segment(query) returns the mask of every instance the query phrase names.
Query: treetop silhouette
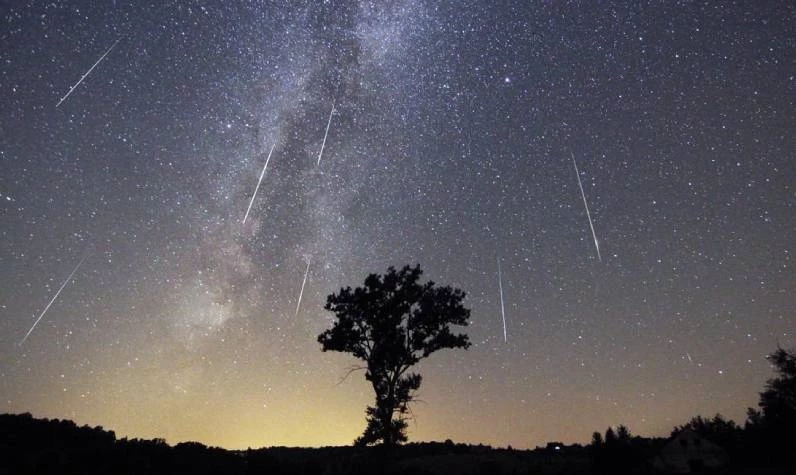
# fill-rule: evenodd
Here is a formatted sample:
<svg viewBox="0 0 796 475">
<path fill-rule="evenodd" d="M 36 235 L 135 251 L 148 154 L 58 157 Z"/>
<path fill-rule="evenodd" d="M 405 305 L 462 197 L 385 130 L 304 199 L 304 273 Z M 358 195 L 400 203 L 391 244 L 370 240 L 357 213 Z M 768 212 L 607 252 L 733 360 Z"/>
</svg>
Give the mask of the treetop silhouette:
<svg viewBox="0 0 796 475">
<path fill-rule="evenodd" d="M 760 410 L 749 408 L 747 414 L 748 418 L 746 428 L 756 434 L 756 438 L 775 453 L 784 454 L 791 454 L 796 446 L 794 442 L 796 433 L 796 351 L 779 348 L 767 357 L 778 376 L 768 380 L 764 391 L 760 393 L 758 405 Z"/>
<path fill-rule="evenodd" d="M 466 326 L 471 312 L 461 304 L 466 292 L 447 286 L 436 286 L 433 282 L 419 283 L 422 271 L 418 265 L 411 267 L 407 265 L 399 271 L 390 266 L 385 275 L 371 274 L 365 279 L 363 287 L 341 289 L 339 293 L 329 295 L 324 308 L 335 314 L 336 320 L 331 328 L 321 333 L 318 338 L 323 351 L 347 352 L 364 361 L 365 377 L 372 385 L 376 396 L 375 406 L 367 407 L 367 428 L 355 443 L 365 445 L 381 442 L 389 446 L 406 441 L 407 413 L 423 378 L 418 374 L 407 372 L 409 368 L 438 350 L 446 348 L 468 348 L 470 344 L 467 334 L 453 334 L 450 325 Z"/>
</svg>

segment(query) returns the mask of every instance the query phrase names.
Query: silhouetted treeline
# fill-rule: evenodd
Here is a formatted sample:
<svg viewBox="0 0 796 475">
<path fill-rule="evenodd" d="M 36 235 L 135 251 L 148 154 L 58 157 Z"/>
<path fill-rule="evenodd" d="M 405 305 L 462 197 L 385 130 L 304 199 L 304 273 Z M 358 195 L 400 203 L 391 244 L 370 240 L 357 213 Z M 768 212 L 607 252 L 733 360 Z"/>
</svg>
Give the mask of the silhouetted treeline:
<svg viewBox="0 0 796 475">
<path fill-rule="evenodd" d="M 599 431 L 593 434 L 590 448 L 592 473 L 601 474 L 646 473 L 653 473 L 649 461 L 663 445 L 666 439 L 634 437 L 626 426 L 620 425 L 616 429 L 609 427 L 605 432 L 604 437 Z"/>
<path fill-rule="evenodd" d="M 36 419 L 29 414 L 0 415 L 0 474 L 231 474 L 340 474 L 598 474 L 707 473 L 741 475 L 783 475 L 796 473 L 796 354 L 779 349 L 769 357 L 777 373 L 760 394 L 759 409 L 749 409 L 747 422 L 742 427 L 718 414 L 712 418 L 697 416 L 673 430 L 669 438 L 646 438 L 633 436 L 627 426 L 609 427 L 604 433 L 594 432 L 591 444 L 585 447 L 552 442 L 535 450 L 517 450 L 458 444 L 451 442 L 412 443 L 400 446 L 301 448 L 278 447 L 241 451 L 208 447 L 194 441 L 170 446 L 163 440 L 117 439 L 114 433 L 101 427 L 77 426 L 73 421 Z"/>
<path fill-rule="evenodd" d="M 148 440 L 138 439 L 117 439 L 113 431 L 106 431 L 101 427 L 77 426 L 73 421 L 38 419 L 27 413 L 19 415 L 0 414 L 0 474 L 79 474 L 112 473 L 117 474 L 164 473 L 246 473 L 244 460 L 233 453 L 222 449 L 210 448 L 198 443 L 184 443 L 171 447 L 161 439 Z"/>
<path fill-rule="evenodd" d="M 742 427 L 718 414 L 711 418 L 696 416 L 685 424 L 675 427 L 669 439 L 648 439 L 632 436 L 625 426 L 607 429 L 604 436 L 598 432 L 594 432 L 590 448 L 593 474 L 691 473 L 695 472 L 741 474 L 796 474 L 796 356 L 794 352 L 779 348 L 768 357 L 776 373 L 775 377 L 768 380 L 759 400 L 758 409 L 748 408 L 748 420 Z"/>
<path fill-rule="evenodd" d="M 430 474 L 463 473 L 473 474 L 536 473 L 540 469 L 547 473 L 581 473 L 588 468 L 587 451 L 579 446 L 565 447 L 565 454 L 548 448 L 535 451 L 498 449 L 485 445 L 456 444 L 451 441 L 412 443 L 400 446 L 300 448 L 276 447 L 235 451 L 209 447 L 197 442 L 186 442 L 171 446 L 162 439 L 117 439 L 114 433 L 99 427 L 77 426 L 73 421 L 37 419 L 26 413 L 18 415 L 0 414 L 0 474 L 230 474 L 307 474 Z"/>
<path fill-rule="evenodd" d="M 670 438 L 648 438 L 632 436 L 626 427 L 608 428 L 604 435 L 599 432 L 594 432 L 590 446 L 591 473 L 598 475 L 685 473 L 739 474 L 787 474 L 796 473 L 796 459 L 793 451 L 782 450 L 783 444 L 794 444 L 794 439 L 773 440 L 780 435 L 768 432 L 761 426 L 747 422 L 744 428 L 718 414 L 712 418 L 695 417 L 686 423 L 673 429 Z M 667 460 L 667 453 L 675 455 L 675 460 Z"/>
<path fill-rule="evenodd" d="M 0 415 L 0 475 L 11 474 L 259 474 L 475 474 L 635 474 L 672 473 L 656 469 L 652 461 L 671 440 L 664 438 L 645 438 L 633 436 L 626 427 L 609 428 L 604 434 L 595 431 L 591 445 L 583 446 L 553 442 L 533 450 L 518 450 L 480 445 L 455 444 L 451 441 L 412 443 L 401 446 L 300 448 L 276 447 L 235 451 L 209 447 L 197 442 L 186 442 L 171 446 L 161 439 L 117 439 L 113 432 L 99 427 L 78 426 L 71 421 L 36 419 L 29 414 L 13 415 Z M 674 436 L 687 429 L 728 444 L 729 463 L 705 473 L 749 474 L 789 474 L 785 458 L 771 458 L 769 452 L 755 452 L 760 444 L 747 442 L 754 434 L 717 415 L 712 419 L 697 417 L 673 430 Z"/>
<path fill-rule="evenodd" d="M 564 460 L 558 452 L 554 458 L 545 450 L 525 451 L 509 449 L 495 449 L 486 445 L 469 445 L 446 442 L 411 443 L 397 447 L 347 447 L 301 448 L 277 447 L 240 451 L 208 447 L 198 442 L 186 442 L 171 446 L 162 439 L 117 439 L 114 433 L 99 427 L 77 426 L 73 421 L 37 419 L 26 413 L 20 415 L 0 414 L 0 475 L 13 474 L 249 474 L 345 474 L 462 473 L 481 474 L 526 473 L 534 467 L 554 468 L 572 465 L 572 458 Z M 580 454 L 575 466 L 588 467 L 584 449 L 577 447 Z"/>
</svg>

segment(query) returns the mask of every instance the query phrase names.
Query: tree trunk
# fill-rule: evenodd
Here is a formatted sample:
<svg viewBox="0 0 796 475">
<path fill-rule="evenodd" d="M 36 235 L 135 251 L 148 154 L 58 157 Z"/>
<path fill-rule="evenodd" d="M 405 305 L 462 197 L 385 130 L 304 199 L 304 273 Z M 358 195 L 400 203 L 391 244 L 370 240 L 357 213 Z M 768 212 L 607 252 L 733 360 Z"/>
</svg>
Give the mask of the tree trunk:
<svg viewBox="0 0 796 475">
<path fill-rule="evenodd" d="M 383 401 L 384 407 L 380 408 L 381 421 L 383 433 L 383 440 L 385 445 L 390 446 L 394 446 L 396 443 L 395 436 L 392 425 L 392 418 L 395 406 L 395 383 L 391 378 L 388 382 L 388 392 L 387 396 Z"/>
</svg>

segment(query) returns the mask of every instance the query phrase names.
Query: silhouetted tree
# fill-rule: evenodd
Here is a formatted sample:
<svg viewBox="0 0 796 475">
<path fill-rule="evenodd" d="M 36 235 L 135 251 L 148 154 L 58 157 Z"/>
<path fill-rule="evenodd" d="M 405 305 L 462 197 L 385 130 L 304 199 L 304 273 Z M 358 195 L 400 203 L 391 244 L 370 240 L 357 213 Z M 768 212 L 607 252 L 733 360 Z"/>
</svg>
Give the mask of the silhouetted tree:
<svg viewBox="0 0 796 475">
<path fill-rule="evenodd" d="M 617 438 L 614 431 L 612 427 L 610 427 L 606 430 L 605 437 L 605 442 L 607 445 L 611 445 L 617 442 Z"/>
<path fill-rule="evenodd" d="M 684 430 L 689 429 L 700 435 L 710 441 L 718 444 L 725 449 L 732 451 L 739 446 L 742 434 L 742 430 L 734 421 L 726 419 L 720 414 L 716 414 L 713 418 L 704 418 L 700 416 L 693 417 L 688 423 L 674 428 L 671 433 L 672 438 Z"/>
<path fill-rule="evenodd" d="M 623 425 L 618 425 L 616 435 L 618 441 L 623 443 L 627 443 L 631 440 L 631 435 L 629 429 Z"/>
<path fill-rule="evenodd" d="M 796 389 L 796 355 L 793 350 L 789 351 L 779 348 L 767 357 L 777 373 L 777 377 L 768 380 L 765 389 L 760 395 L 759 405 L 760 411 L 749 408 L 746 428 L 750 438 L 755 439 L 764 444 L 763 448 L 782 455 L 796 448 Z"/>
<path fill-rule="evenodd" d="M 407 372 L 409 368 L 436 351 L 445 348 L 469 348 L 468 335 L 451 333 L 450 325 L 467 326 L 470 310 L 461 305 L 466 293 L 448 286 L 438 287 L 432 282 L 418 283 L 422 272 L 419 266 L 406 266 L 399 271 L 390 266 L 385 275 L 371 274 L 365 279 L 363 287 L 341 289 L 339 293 L 329 295 L 324 308 L 337 316 L 333 327 L 320 334 L 318 339 L 323 351 L 348 352 L 365 362 L 365 377 L 372 385 L 376 398 L 375 405 L 367 408 L 367 427 L 356 443 L 362 445 L 374 444 L 380 441 L 389 446 L 406 441 L 406 416 L 411 402 L 422 381 L 421 375 Z"/>
<path fill-rule="evenodd" d="M 620 425 L 615 428 L 609 426 L 603 438 L 599 432 L 595 432 L 592 437 L 591 451 L 592 461 L 592 473 L 617 475 L 622 474 L 633 474 L 646 473 L 645 468 L 646 462 L 650 456 L 649 448 L 646 440 L 639 437 L 633 437 L 627 426 Z"/>
<path fill-rule="evenodd" d="M 768 423 L 793 427 L 796 422 L 796 355 L 779 347 L 774 353 L 768 356 L 779 376 L 767 381 L 766 390 L 760 394 L 759 406 L 762 410 L 763 418 Z"/>
</svg>

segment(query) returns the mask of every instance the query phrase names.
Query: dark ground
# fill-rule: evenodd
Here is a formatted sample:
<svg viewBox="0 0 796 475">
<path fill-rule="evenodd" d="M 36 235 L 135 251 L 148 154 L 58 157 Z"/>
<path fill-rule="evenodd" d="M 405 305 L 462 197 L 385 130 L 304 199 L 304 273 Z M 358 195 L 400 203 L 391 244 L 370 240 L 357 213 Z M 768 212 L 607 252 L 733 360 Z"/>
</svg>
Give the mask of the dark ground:
<svg viewBox="0 0 796 475">
<path fill-rule="evenodd" d="M 599 452 L 592 447 L 572 446 L 551 443 L 547 447 L 534 450 L 517 450 L 458 444 L 451 442 L 412 443 L 390 450 L 379 447 L 364 448 L 346 447 L 302 448 L 275 447 L 243 451 L 230 451 L 191 442 L 170 446 L 162 440 L 117 439 L 114 433 L 99 427 L 78 426 L 69 420 L 34 419 L 30 414 L 0 415 L 0 474 L 172 474 L 474 474 L 637 474 L 658 473 L 648 463 L 666 440 L 634 438 L 631 443 L 613 452 Z M 783 459 L 774 463 L 771 458 L 736 457 L 720 471 L 706 472 L 739 475 L 763 474 L 782 475 L 796 473 Z"/>
</svg>

